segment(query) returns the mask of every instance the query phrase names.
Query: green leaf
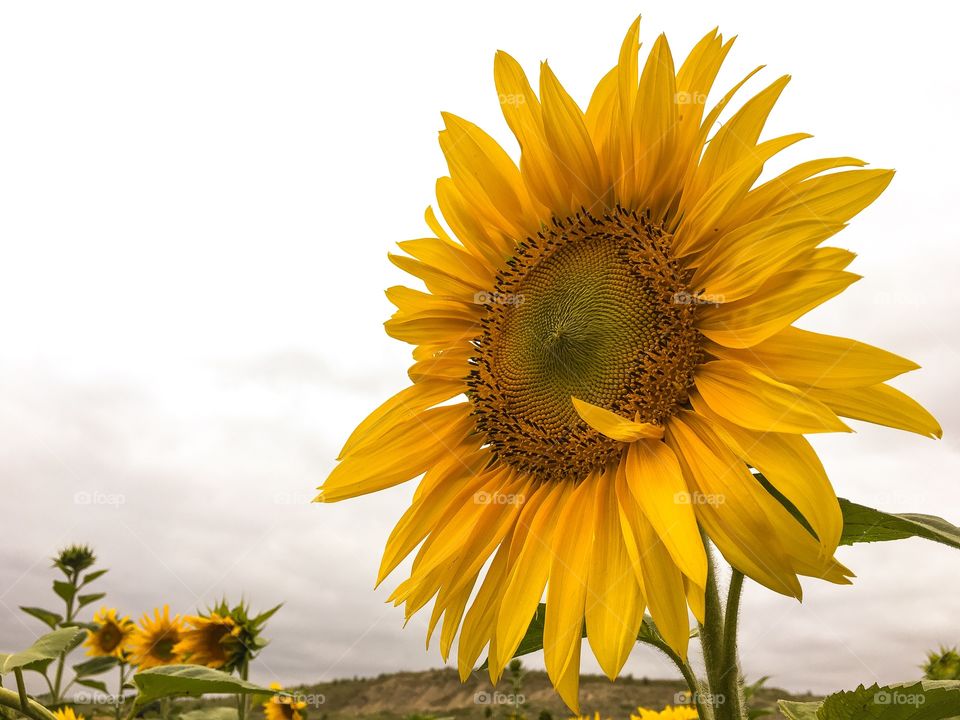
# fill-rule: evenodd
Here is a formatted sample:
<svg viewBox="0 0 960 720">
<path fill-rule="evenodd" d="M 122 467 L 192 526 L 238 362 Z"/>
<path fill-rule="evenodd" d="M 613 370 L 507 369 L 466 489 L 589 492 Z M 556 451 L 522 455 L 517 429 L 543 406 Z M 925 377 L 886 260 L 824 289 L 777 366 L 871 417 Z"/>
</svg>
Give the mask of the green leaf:
<svg viewBox="0 0 960 720">
<path fill-rule="evenodd" d="M 821 701 L 806 702 L 779 700 L 778 704 L 780 711 L 787 720 L 817 720 L 817 711 L 821 704 Z"/>
<path fill-rule="evenodd" d="M 114 657 L 95 657 L 91 659 L 73 666 L 73 670 L 78 677 L 88 677 L 98 675 L 111 669 L 117 665 L 118 659 Z"/>
<path fill-rule="evenodd" d="M 868 688 L 861 685 L 854 691 L 843 691 L 830 695 L 821 702 L 800 703 L 780 700 L 779 705 L 782 713 L 790 720 L 955 720 L 960 717 L 960 681 L 921 681 L 916 683 L 885 686 L 874 685 Z"/>
<path fill-rule="evenodd" d="M 33 607 L 20 606 L 20 610 L 42 621 L 52 629 L 56 629 L 58 625 L 64 619 L 61 615 L 41 608 Z"/>
<path fill-rule="evenodd" d="M 273 695 L 276 691 L 264 688 L 221 671 L 197 665 L 169 665 L 142 670 L 134 675 L 133 680 L 138 690 L 134 708 L 138 709 L 153 701 L 170 696 L 196 696 L 209 693 L 236 694 L 247 694 L 262 693 Z"/>
<path fill-rule="evenodd" d="M 96 571 L 86 574 L 80 584 L 80 588 L 86 585 L 107 573 L 109 569 L 104 569 Z"/>
<path fill-rule="evenodd" d="M 89 604 L 101 599 L 106 596 L 106 593 L 95 593 L 91 594 L 80 595 L 77 597 L 78 605 L 78 609 L 79 609 Z"/>
<path fill-rule="evenodd" d="M 913 537 L 920 537 L 960 549 L 960 529 L 939 517 L 917 514 L 891 514 L 863 506 L 841 498 L 839 502 L 843 513 L 844 525 L 840 543 L 846 545 L 865 542 L 889 541 Z"/>
<path fill-rule="evenodd" d="M 77 684 L 97 690 L 109 696 L 109 690 L 106 684 L 101 681 L 84 678 L 76 678 L 75 681 Z"/>
<path fill-rule="evenodd" d="M 38 638 L 29 648 L 21 652 L 8 655 L 0 655 L 0 675 L 8 673 L 17 668 L 32 670 L 41 670 L 53 660 L 76 647 L 82 640 L 85 634 L 82 630 L 75 628 L 61 628 Z"/>
<path fill-rule="evenodd" d="M 53 584 L 53 588 L 56 594 L 62 598 L 65 602 L 70 603 L 76 593 L 77 589 L 72 583 L 58 580 L 54 580 Z"/>
</svg>

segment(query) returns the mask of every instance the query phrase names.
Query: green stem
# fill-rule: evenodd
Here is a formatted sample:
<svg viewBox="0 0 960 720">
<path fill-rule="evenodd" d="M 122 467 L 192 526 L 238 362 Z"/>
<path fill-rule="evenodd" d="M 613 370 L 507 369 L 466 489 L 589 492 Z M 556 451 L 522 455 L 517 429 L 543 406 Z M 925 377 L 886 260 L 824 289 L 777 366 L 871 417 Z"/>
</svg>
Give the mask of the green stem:
<svg viewBox="0 0 960 720">
<path fill-rule="evenodd" d="M 56 716 L 44 707 L 32 699 L 27 698 L 26 705 L 23 705 L 19 693 L 6 688 L 0 687 L 0 706 L 9 708 L 32 720 L 57 720 Z"/>
<path fill-rule="evenodd" d="M 702 720 L 713 720 L 714 716 L 711 708 L 703 704 L 702 699 L 703 694 L 702 685 L 689 665 L 671 648 L 664 642 L 643 639 L 639 641 L 649 644 L 662 652 L 677 666 L 689 689 L 697 710 L 698 718 Z"/>
<path fill-rule="evenodd" d="M 21 667 L 14 668 L 14 670 L 18 693 L 21 705 L 21 709 L 24 710 L 29 706 L 29 698 L 27 694 Z"/>
<path fill-rule="evenodd" d="M 245 720 L 247 712 L 247 702 L 248 696 L 241 694 L 237 694 L 238 720 Z M 249 664 L 247 659 L 245 658 L 240 665 L 239 672 L 240 678 L 245 681 L 248 679 L 248 672 Z"/>
<path fill-rule="evenodd" d="M 59 704 L 61 701 L 61 685 L 65 661 L 67 653 L 63 653 L 58 657 L 56 674 L 52 690 L 51 704 Z M 65 619 L 61 626 L 64 627 L 74 619 L 74 611 L 73 602 L 77 587 L 77 582 L 79 578 L 79 571 L 74 571 L 67 575 L 69 583 L 74 587 L 75 591 L 66 602 L 66 608 Z"/>
<path fill-rule="evenodd" d="M 719 692 L 720 682 L 719 678 L 723 646 L 723 627 L 724 623 L 716 574 L 716 566 L 712 549 L 705 534 L 703 540 L 708 562 L 708 571 L 705 592 L 705 601 L 704 622 L 699 625 L 699 633 L 709 688 L 712 695 L 711 704 L 722 704 L 722 699 L 715 695 Z M 721 716 L 718 708 L 717 717 Z"/>
<path fill-rule="evenodd" d="M 124 701 L 124 687 L 126 679 L 126 675 L 127 663 L 120 659 L 119 666 L 119 685 L 117 695 L 115 699 L 115 719 L 120 720 L 122 713 Z"/>
<path fill-rule="evenodd" d="M 740 599 L 745 575 L 733 567 L 728 592 L 724 619 L 722 653 L 720 666 L 721 672 L 718 680 L 725 696 L 726 709 L 730 712 L 730 717 L 739 718 L 743 716 L 745 707 L 737 649 L 737 639 Z"/>
</svg>

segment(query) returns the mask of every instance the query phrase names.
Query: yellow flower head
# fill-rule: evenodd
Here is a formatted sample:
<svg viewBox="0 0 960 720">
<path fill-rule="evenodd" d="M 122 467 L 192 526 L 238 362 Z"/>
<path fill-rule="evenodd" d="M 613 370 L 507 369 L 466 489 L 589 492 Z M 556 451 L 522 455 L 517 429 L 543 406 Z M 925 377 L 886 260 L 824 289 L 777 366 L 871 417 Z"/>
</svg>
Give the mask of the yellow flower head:
<svg viewBox="0 0 960 720">
<path fill-rule="evenodd" d="M 88 635 L 84 645 L 87 649 L 87 655 L 92 656 L 113 657 L 122 658 L 135 627 L 128 616 L 118 617 L 116 609 L 103 607 L 93 618 L 93 624 L 97 626 L 95 630 L 88 630 Z"/>
<path fill-rule="evenodd" d="M 232 618 L 214 612 L 206 616 L 186 616 L 183 621 L 190 626 L 180 630 L 180 639 L 173 648 L 174 653 L 191 663 L 217 668 L 227 665 L 235 656 L 244 650 L 238 639 L 241 629 Z"/>
<path fill-rule="evenodd" d="M 53 713 L 58 720 L 85 720 L 84 715 L 76 713 L 72 707 L 65 706 L 55 710 Z"/>
<path fill-rule="evenodd" d="M 694 708 L 687 706 L 667 706 L 661 711 L 656 711 L 643 708 L 638 708 L 637 715 L 631 714 L 631 720 L 696 720 L 699 716 Z"/>
<path fill-rule="evenodd" d="M 267 701 L 263 703 L 263 709 L 266 720 L 303 720 L 303 715 L 300 711 L 306 708 L 306 702 L 294 698 L 288 695 L 274 695 Z M 281 690 L 282 686 L 278 683 L 271 683 L 270 688 L 274 690 Z"/>
<path fill-rule="evenodd" d="M 841 509 L 826 473 L 805 434 L 849 431 L 843 416 L 939 438 L 942 429 L 929 413 L 886 381 L 918 366 L 903 358 L 861 342 L 799 329 L 792 323 L 859 279 L 845 269 L 855 255 L 823 244 L 880 195 L 894 174 L 845 156 L 812 160 L 758 183 L 766 161 L 808 136 L 801 133 L 760 140 L 763 126 L 790 77 L 775 79 L 721 124 L 717 120 L 740 86 L 711 103 L 713 83 L 733 42 L 711 30 L 678 65 L 664 35 L 656 39 L 646 60 L 638 58 L 639 20 L 629 28 L 613 69 L 603 76 L 583 111 L 544 62 L 536 93 L 517 61 L 501 51 L 494 60 L 496 91 L 504 117 L 520 148 L 519 166 L 486 132 L 448 113 L 439 139 L 450 173 L 436 183 L 438 213 L 425 212 L 432 237 L 404 241 L 391 261 L 423 283 L 420 289 L 393 286 L 386 293 L 398 311 L 384 324 L 389 335 L 414 346 L 409 385 L 377 408 L 349 437 L 317 500 L 333 502 L 380 490 L 424 475 L 411 506 L 387 542 L 379 581 L 419 547 L 411 575 L 391 596 L 410 616 L 435 598 L 430 630 L 442 619 L 440 650 L 445 659 L 459 630 L 458 665 L 465 679 L 487 646 L 493 682 L 512 658 L 546 588 L 544 665 L 565 702 L 576 712 L 583 622 L 598 662 L 612 680 L 626 662 L 647 606 L 664 640 L 683 658 L 689 641 L 688 609 L 702 622 L 708 563 L 701 528 L 735 568 L 776 592 L 801 597 L 800 575 L 847 585 L 852 573 L 833 558 L 842 530 Z M 774 493 L 801 514 L 811 533 Z"/>
<path fill-rule="evenodd" d="M 176 615 L 171 619 L 169 615 L 169 607 L 164 604 L 162 615 L 159 609 L 155 609 L 153 619 L 145 612 L 130 639 L 131 662 L 142 669 L 178 663 L 179 657 L 173 648 L 180 642 L 183 631 L 183 626 L 180 616 Z"/>
</svg>

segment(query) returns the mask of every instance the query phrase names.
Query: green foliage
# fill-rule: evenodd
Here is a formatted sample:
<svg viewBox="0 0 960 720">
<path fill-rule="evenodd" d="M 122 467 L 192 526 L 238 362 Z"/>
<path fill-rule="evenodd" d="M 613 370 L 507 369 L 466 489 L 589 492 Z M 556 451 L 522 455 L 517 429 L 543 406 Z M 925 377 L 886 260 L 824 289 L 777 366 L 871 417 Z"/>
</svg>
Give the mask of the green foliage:
<svg viewBox="0 0 960 720">
<path fill-rule="evenodd" d="M 185 712 L 179 713 L 179 720 L 238 720 L 238 713 L 236 709 L 231 707 L 211 707 L 209 708 L 201 708 Z"/>
<path fill-rule="evenodd" d="M 43 672 L 50 663 L 61 655 L 70 651 L 82 641 L 85 632 L 77 628 L 61 628 L 41 636 L 28 649 L 12 654 L 0 654 L 0 675 L 9 673 L 17 669 Z"/>
<path fill-rule="evenodd" d="M 769 676 L 763 676 L 754 682 L 749 684 L 745 683 L 743 689 L 745 705 L 747 709 L 747 715 L 749 720 L 767 716 L 774 714 L 772 709 L 765 707 L 756 706 L 756 696 L 769 679 Z"/>
<path fill-rule="evenodd" d="M 779 701 L 779 708 L 788 720 L 948 720 L 960 717 L 960 681 L 924 681 L 916 683 L 882 687 L 876 684 L 868 688 L 862 685 L 852 691 L 842 691 L 831 695 L 822 701 L 805 702 Z"/>
<path fill-rule="evenodd" d="M 227 693 L 245 695 L 258 693 L 272 695 L 278 692 L 254 684 L 222 671 L 195 665 L 169 665 L 141 670 L 132 677 L 138 692 L 134 705 L 134 712 L 147 704 L 165 697 L 178 696 L 196 696 L 208 693 Z"/>
<path fill-rule="evenodd" d="M 934 516 L 918 514 L 890 514 L 851 502 L 841 498 L 840 503 L 843 514 L 844 524 L 840 543 L 846 545 L 865 542 L 891 541 L 913 537 L 923 538 L 960 549 L 960 529 L 945 520 Z"/>
<path fill-rule="evenodd" d="M 95 564 L 96 557 L 91 547 L 87 545 L 72 545 L 62 549 L 58 554 L 57 557 L 53 558 L 54 566 L 58 568 L 68 577 L 77 575 Z"/>
</svg>

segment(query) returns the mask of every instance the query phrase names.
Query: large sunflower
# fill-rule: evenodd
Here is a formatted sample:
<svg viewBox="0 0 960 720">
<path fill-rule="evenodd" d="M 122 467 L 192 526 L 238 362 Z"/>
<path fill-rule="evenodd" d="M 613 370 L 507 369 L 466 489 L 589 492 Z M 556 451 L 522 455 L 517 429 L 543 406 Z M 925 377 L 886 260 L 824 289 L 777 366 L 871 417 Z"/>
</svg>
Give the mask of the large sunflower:
<svg viewBox="0 0 960 720">
<path fill-rule="evenodd" d="M 93 618 L 95 629 L 89 630 L 84 645 L 87 649 L 87 655 L 98 657 L 110 657 L 123 658 L 126 651 L 129 640 L 135 629 L 133 622 L 127 616 L 119 617 L 116 609 L 103 607 Z"/>
<path fill-rule="evenodd" d="M 153 619 L 145 612 L 130 640 L 131 662 L 142 669 L 178 663 L 180 659 L 174 648 L 180 641 L 183 633 L 183 624 L 180 616 L 176 615 L 171 619 L 168 605 L 163 605 L 163 614 L 155 607 Z"/>
<path fill-rule="evenodd" d="M 760 141 L 761 130 L 788 77 L 777 79 L 718 126 L 718 118 L 743 81 L 708 109 L 704 101 L 733 42 L 710 31 L 677 69 L 664 35 L 639 68 L 639 20 L 628 31 L 616 66 L 603 77 L 583 112 L 544 62 L 537 96 L 517 62 L 502 51 L 495 58 L 495 81 L 505 119 L 521 147 L 519 168 L 492 138 L 462 118 L 447 114 L 439 140 L 451 173 L 437 182 L 437 202 L 449 232 L 430 208 L 425 219 L 435 237 L 406 241 L 391 261 L 423 282 L 427 292 L 396 286 L 386 292 L 398 310 L 386 324 L 387 334 L 414 345 L 411 385 L 378 407 L 351 435 L 317 500 L 332 502 L 390 487 L 425 473 L 414 499 L 389 539 L 380 571 L 380 581 L 419 545 L 410 576 L 391 596 L 409 616 L 435 598 L 429 634 L 442 618 L 440 650 L 445 659 L 459 629 L 458 661 L 465 678 L 486 646 L 494 681 L 515 651 L 546 588 L 545 665 L 562 698 L 576 709 L 582 628 L 604 672 L 615 678 L 631 650 L 646 607 L 671 648 L 686 656 L 689 610 L 702 621 L 708 564 L 701 529 L 735 568 L 778 593 L 801 598 L 800 574 L 844 584 L 852 574 L 833 558 L 843 525 L 839 504 L 824 470 L 804 434 L 849 431 L 841 416 L 939 437 L 935 418 L 885 381 L 917 366 L 908 360 L 860 342 L 798 329 L 791 323 L 859 279 L 845 270 L 854 253 L 821 245 L 882 193 L 894 174 L 845 156 L 811 160 L 758 184 L 766 160 L 808 136 L 798 133 Z"/>
</svg>

